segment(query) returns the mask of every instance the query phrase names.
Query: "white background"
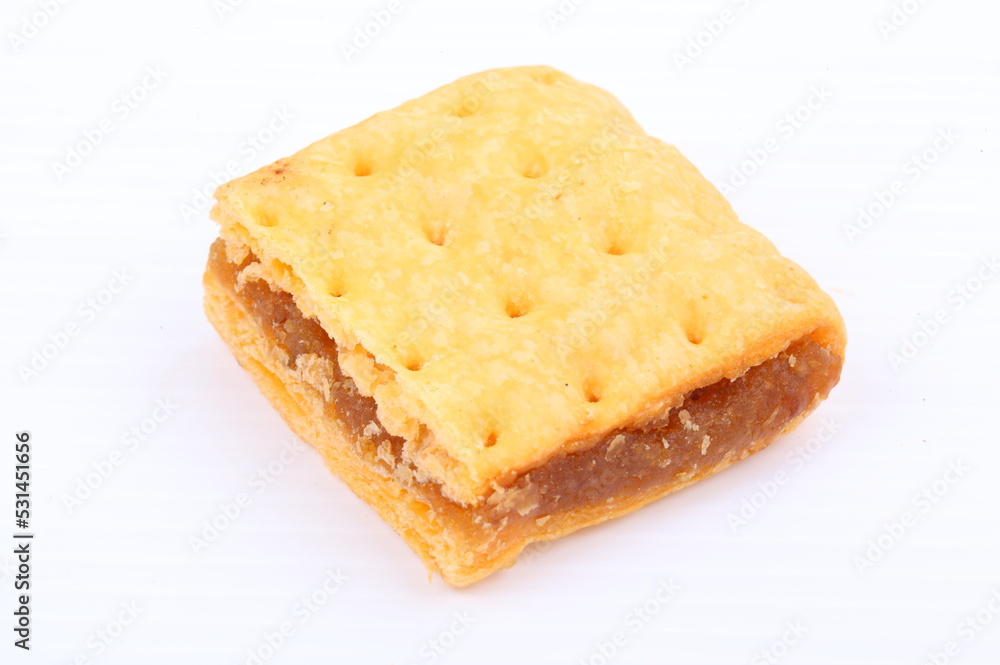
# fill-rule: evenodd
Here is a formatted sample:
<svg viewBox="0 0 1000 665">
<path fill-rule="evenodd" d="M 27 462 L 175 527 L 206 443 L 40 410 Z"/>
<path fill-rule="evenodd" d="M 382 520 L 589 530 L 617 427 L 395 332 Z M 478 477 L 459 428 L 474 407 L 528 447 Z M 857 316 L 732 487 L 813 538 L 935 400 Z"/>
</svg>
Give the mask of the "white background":
<svg viewBox="0 0 1000 665">
<path fill-rule="evenodd" d="M 267 663 L 580 663 L 757 663 L 848 663 L 999 663 L 1000 654 L 1000 566 L 998 407 L 1000 280 L 985 262 L 999 253 L 1000 69 L 996 2 L 907 0 L 896 31 L 879 30 L 893 14 L 893 1 L 565 2 L 566 20 L 551 25 L 558 3 L 401 0 L 399 13 L 349 63 L 341 47 L 386 3 L 243 2 L 226 12 L 210 0 L 153 3 L 100 1 L 67 3 L 46 20 L 37 1 L 7 0 L 0 24 L 0 298 L 1 302 L 0 539 L 13 533 L 13 436 L 20 429 L 33 434 L 33 648 L 29 654 L 13 648 L 11 546 L 0 546 L 0 663 L 243 663 L 286 620 L 294 630 Z M 465 591 L 432 580 L 399 537 L 305 450 L 258 494 L 250 476 L 276 459 L 293 436 L 237 365 L 202 315 L 200 275 L 215 228 L 195 198 L 230 161 L 239 175 L 464 74 L 495 66 L 545 63 L 616 93 L 649 132 L 677 145 L 716 185 L 732 184 L 733 170 L 773 139 L 771 154 L 729 197 L 743 220 L 762 231 L 833 294 L 847 319 L 850 341 L 842 384 L 796 432 L 722 474 L 619 520 L 567 537 Z M 205 551 L 194 553 L 189 540 L 243 491 L 252 501 Z M 347 581 L 303 622 L 294 605 L 338 569 Z M 852 243 L 845 229 L 897 179 L 895 200 Z M 108 117 L 111 129 L 78 165 L 60 177 L 57 165 Z M 177 409 L 136 447 L 121 440 L 129 428 L 150 424 L 159 399 Z M 22 368 L 72 324 L 77 333 L 35 375 L 24 377 Z M 895 368 L 889 358 L 908 338 L 921 348 Z M 735 530 L 731 520 L 746 499 L 760 508 Z M 65 503 L 89 477 L 96 489 L 72 509 Z M 135 603 L 139 618 L 118 631 L 122 604 Z M 131 277 L 121 294 L 104 293 L 117 270 Z M 277 110 L 292 119 L 272 136 L 265 130 Z M 766 501 L 758 491 L 776 476 L 787 481 Z M 655 599 L 661 580 L 680 587 L 665 603 Z M 928 335 L 920 327 L 940 309 L 945 321 Z M 145 97 L 125 116 L 121 94 Z M 166 75 L 139 90 L 148 67 Z M 803 122 L 791 133 L 784 116 L 798 111 Z M 894 538 L 883 529 L 912 515 Z M 456 636 L 456 612 L 473 625 Z M 99 313 L 85 303 L 112 295 Z M 932 148 L 942 130 L 958 137 Z M 928 150 L 926 171 L 910 160 Z M 117 459 L 106 479 L 91 474 Z M 646 622 L 632 610 L 648 602 Z"/>
</svg>

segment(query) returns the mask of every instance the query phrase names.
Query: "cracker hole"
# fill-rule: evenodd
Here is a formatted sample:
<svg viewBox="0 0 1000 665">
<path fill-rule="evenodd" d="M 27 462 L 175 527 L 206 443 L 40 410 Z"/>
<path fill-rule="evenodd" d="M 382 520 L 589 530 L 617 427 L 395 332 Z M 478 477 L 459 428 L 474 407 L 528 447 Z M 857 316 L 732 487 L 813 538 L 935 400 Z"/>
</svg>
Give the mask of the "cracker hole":
<svg viewBox="0 0 1000 665">
<path fill-rule="evenodd" d="M 271 213 L 267 212 L 261 212 L 258 216 L 258 222 L 259 226 L 264 227 L 274 227 L 278 225 L 278 221 L 276 216 Z"/>
<path fill-rule="evenodd" d="M 326 287 L 328 295 L 333 298 L 340 298 L 344 296 L 346 291 L 344 283 L 340 277 L 331 275 L 331 276 L 326 283 Z"/>
<path fill-rule="evenodd" d="M 614 241 L 606 248 L 606 254 L 614 256 L 620 256 L 626 254 L 627 250 L 620 244 L 616 241 Z"/>
<path fill-rule="evenodd" d="M 490 448 L 494 446 L 497 442 L 498 436 L 496 432 L 491 432 L 485 440 L 483 444 L 484 448 Z"/>
<path fill-rule="evenodd" d="M 360 177 L 370 176 L 373 172 L 373 168 L 370 162 L 365 159 L 359 159 L 354 166 L 354 175 Z"/>
<path fill-rule="evenodd" d="M 707 294 L 701 294 L 697 299 L 689 300 L 686 305 L 685 318 L 683 323 L 685 336 L 688 342 L 693 345 L 699 345 L 703 343 L 707 334 L 707 320 L 704 314 L 706 305 Z"/>
<path fill-rule="evenodd" d="M 446 225 L 432 225 L 425 228 L 425 236 L 429 242 L 437 246 L 442 246 L 446 245 L 448 240 L 447 229 Z"/>
<path fill-rule="evenodd" d="M 797 305 L 800 305 L 804 303 L 808 300 L 808 294 L 805 292 L 787 284 L 778 284 L 777 289 L 780 297 L 787 302 Z"/>
<path fill-rule="evenodd" d="M 424 365 L 424 360 L 418 357 L 414 357 L 405 360 L 403 364 L 404 368 L 410 371 L 415 372 L 420 371 Z"/>
<path fill-rule="evenodd" d="M 592 403 L 597 403 L 601 401 L 602 397 L 600 393 L 594 385 L 588 382 L 584 386 L 584 395 L 587 402 Z"/>
<path fill-rule="evenodd" d="M 454 110 L 453 115 L 459 118 L 465 118 L 474 115 L 477 109 L 471 105 L 466 102 L 464 102 Z"/>
<path fill-rule="evenodd" d="M 508 317 L 514 319 L 519 318 L 525 315 L 530 311 L 530 307 L 525 304 L 512 301 L 508 301 L 505 306 L 505 311 Z"/>
<path fill-rule="evenodd" d="M 536 159 L 528 163 L 522 172 L 523 176 L 530 179 L 534 179 L 541 178 L 547 171 L 547 166 L 543 159 Z"/>
<path fill-rule="evenodd" d="M 688 342 L 693 345 L 700 345 L 704 340 L 706 335 L 705 331 L 705 327 L 703 322 L 696 312 L 688 316 L 684 329 L 685 336 Z"/>
<path fill-rule="evenodd" d="M 541 73 L 533 75 L 532 79 L 539 83 L 546 85 L 553 85 L 557 80 L 557 74 L 553 71 L 546 71 Z"/>
</svg>

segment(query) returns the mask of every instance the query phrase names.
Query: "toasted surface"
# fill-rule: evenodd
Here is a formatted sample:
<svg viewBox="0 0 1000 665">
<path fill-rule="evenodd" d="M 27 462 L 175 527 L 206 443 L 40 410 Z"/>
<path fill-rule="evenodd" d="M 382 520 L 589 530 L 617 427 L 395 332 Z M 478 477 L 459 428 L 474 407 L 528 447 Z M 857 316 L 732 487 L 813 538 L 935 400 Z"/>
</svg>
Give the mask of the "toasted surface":
<svg viewBox="0 0 1000 665">
<path fill-rule="evenodd" d="M 647 136 L 612 95 L 544 66 L 492 70 L 467 77 L 319 141 L 291 157 L 220 187 L 213 215 L 228 240 L 247 245 L 267 266 L 267 278 L 292 295 L 302 313 L 316 318 L 342 350 L 339 362 L 363 393 L 376 397 L 381 422 L 394 434 L 405 437 L 417 466 L 457 501 L 476 502 L 496 483 L 572 447 L 584 447 L 611 429 L 663 413 L 687 391 L 741 374 L 807 334 L 842 356 L 844 327 L 833 303 L 801 268 L 781 256 L 765 237 L 739 222 L 727 202 L 675 148 Z"/>
</svg>

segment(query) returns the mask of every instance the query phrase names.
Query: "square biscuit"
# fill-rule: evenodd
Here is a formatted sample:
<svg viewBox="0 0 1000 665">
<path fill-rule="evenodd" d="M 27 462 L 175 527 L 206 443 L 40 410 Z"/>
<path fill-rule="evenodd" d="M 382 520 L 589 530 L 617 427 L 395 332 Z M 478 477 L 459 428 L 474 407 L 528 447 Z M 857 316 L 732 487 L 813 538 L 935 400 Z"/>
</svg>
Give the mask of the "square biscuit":
<svg viewBox="0 0 1000 665">
<path fill-rule="evenodd" d="M 461 586 L 511 563 L 523 546 L 619 515 L 722 468 L 760 448 L 814 409 L 838 380 L 845 344 L 844 324 L 831 298 L 759 233 L 739 222 L 730 205 L 675 148 L 647 135 L 613 95 L 547 67 L 516 67 L 468 76 L 314 143 L 296 154 L 219 187 L 212 216 L 222 227 L 205 278 L 208 317 L 292 428 L 321 451 L 330 467 L 402 534 L 433 571 Z"/>
</svg>

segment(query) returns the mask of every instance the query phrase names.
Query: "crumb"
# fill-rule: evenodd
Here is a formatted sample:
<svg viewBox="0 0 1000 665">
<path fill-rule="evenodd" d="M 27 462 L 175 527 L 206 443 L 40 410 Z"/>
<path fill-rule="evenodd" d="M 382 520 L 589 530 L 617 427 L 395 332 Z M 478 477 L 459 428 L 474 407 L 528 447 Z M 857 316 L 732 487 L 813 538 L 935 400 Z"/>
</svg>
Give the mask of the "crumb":
<svg viewBox="0 0 1000 665">
<path fill-rule="evenodd" d="M 619 434 L 613 438 L 609 444 L 605 454 L 605 459 L 608 459 L 615 454 L 615 450 L 625 441 L 625 435 Z"/>
<path fill-rule="evenodd" d="M 396 478 L 404 485 L 411 485 L 416 482 L 414 474 L 410 467 L 404 464 L 396 466 L 395 471 Z"/>
<path fill-rule="evenodd" d="M 392 455 L 391 448 L 388 442 L 382 442 L 376 449 L 376 458 L 391 468 L 395 466 L 395 460 Z"/>
<path fill-rule="evenodd" d="M 711 442 L 710 435 L 705 435 L 701 442 L 701 454 L 704 455 L 706 454 Z"/>
<path fill-rule="evenodd" d="M 685 430 L 692 431 L 697 431 L 701 428 L 697 424 L 693 422 L 690 415 L 688 411 L 683 408 L 678 414 L 680 422 L 682 423 Z"/>
</svg>

